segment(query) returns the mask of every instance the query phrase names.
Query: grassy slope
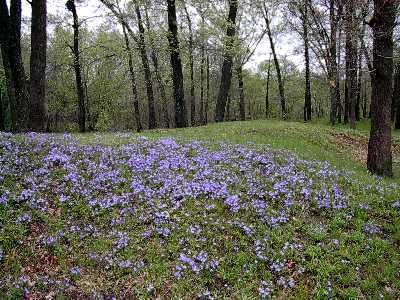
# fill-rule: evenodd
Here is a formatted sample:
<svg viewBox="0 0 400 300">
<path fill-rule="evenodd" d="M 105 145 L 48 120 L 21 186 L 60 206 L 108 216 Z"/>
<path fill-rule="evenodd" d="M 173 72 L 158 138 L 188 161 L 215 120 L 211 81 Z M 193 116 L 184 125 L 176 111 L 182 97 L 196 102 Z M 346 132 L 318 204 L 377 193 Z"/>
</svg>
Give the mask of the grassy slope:
<svg viewBox="0 0 400 300">
<path fill-rule="evenodd" d="M 276 149 L 284 149 L 292 151 L 302 158 L 327 161 L 338 168 L 354 171 L 356 176 L 368 181 L 370 177 L 364 164 L 360 162 L 362 154 L 358 153 L 357 148 L 362 146 L 366 149 L 369 133 L 369 122 L 359 122 L 355 131 L 344 125 L 334 127 L 321 123 L 314 123 L 308 124 L 297 122 L 284 122 L 276 120 L 259 120 L 243 122 L 228 122 L 186 129 L 164 129 L 148 131 L 138 134 L 152 138 L 156 138 L 168 136 L 175 137 L 181 140 L 202 140 L 214 142 L 228 142 L 238 144 L 253 142 L 259 144 L 266 144 Z M 384 179 L 390 181 L 400 182 L 400 131 L 393 131 L 393 141 L 396 146 L 394 153 L 394 171 L 395 175 L 393 179 Z M 113 144 L 121 142 L 113 133 L 102 134 L 100 139 L 95 139 L 92 134 L 81 136 L 82 142 Z M 349 137 L 349 140 L 337 139 L 337 135 Z M 356 146 L 352 146 L 352 141 L 356 141 Z"/>
</svg>

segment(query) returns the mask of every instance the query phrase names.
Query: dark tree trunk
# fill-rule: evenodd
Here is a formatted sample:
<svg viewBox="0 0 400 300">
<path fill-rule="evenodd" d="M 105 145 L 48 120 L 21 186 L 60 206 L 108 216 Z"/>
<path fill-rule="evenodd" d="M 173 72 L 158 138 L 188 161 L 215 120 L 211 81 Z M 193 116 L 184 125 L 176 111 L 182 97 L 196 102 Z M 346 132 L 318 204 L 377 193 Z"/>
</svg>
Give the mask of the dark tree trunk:
<svg viewBox="0 0 400 300">
<path fill-rule="evenodd" d="M 396 67 L 394 83 L 393 97 L 393 101 L 395 104 L 395 129 L 400 129 L 400 63 L 397 63 Z"/>
<path fill-rule="evenodd" d="M 372 83 L 371 126 L 370 137 L 368 147 L 368 159 L 367 163 L 369 171 L 377 175 L 392 176 L 391 127 L 391 104 L 393 93 L 392 83 L 393 69 L 393 30 L 395 23 L 396 1 L 392 0 L 386 1 L 378 0 L 374 0 L 374 16 L 370 23 L 373 30 L 373 37 L 374 41 L 373 52 L 374 79 Z"/>
<path fill-rule="evenodd" d="M 73 24 L 74 34 L 73 45 L 72 49 L 74 57 L 74 64 L 73 62 L 74 67 L 76 83 L 77 94 L 78 100 L 78 118 L 79 128 L 80 132 L 86 132 L 86 107 L 84 90 L 82 80 L 81 68 L 80 63 L 79 37 L 79 26 L 78 17 L 74 0 L 68 0 L 66 4 L 67 9 L 73 14 Z"/>
<path fill-rule="evenodd" d="M 232 76 L 232 66 L 233 62 L 232 53 L 232 49 L 234 45 L 234 41 L 233 39 L 235 35 L 237 9 L 238 7 L 238 0 L 229 0 L 229 13 L 227 23 L 226 40 L 224 50 L 223 61 L 221 73 L 221 79 L 219 91 L 216 106 L 216 110 L 215 121 L 220 122 L 224 121 L 224 116 L 226 105 L 227 98 L 230 89 Z"/>
<path fill-rule="evenodd" d="M 204 83 L 205 79 L 204 77 L 206 60 L 205 55 L 205 47 L 204 42 L 203 40 L 201 47 L 201 56 L 200 75 L 200 122 L 201 126 L 206 124 L 205 118 L 205 114 L 204 109 L 205 111 L 204 94 Z M 202 17 L 202 27 L 204 27 L 204 17 Z"/>
<path fill-rule="evenodd" d="M 342 31 L 340 27 L 339 28 L 338 32 L 337 45 L 337 64 L 336 85 L 336 92 L 337 116 L 337 120 L 336 120 L 340 125 L 342 122 L 342 118 L 344 110 L 342 103 L 342 96 L 340 86 L 340 73 L 341 57 L 341 49 L 342 45 L 341 41 Z"/>
<path fill-rule="evenodd" d="M 266 9 L 265 10 L 265 16 L 264 16 L 267 28 L 267 32 L 269 39 L 270 45 L 274 60 L 278 83 L 279 92 L 281 107 L 282 116 L 285 120 L 286 116 L 286 104 L 284 92 L 284 86 L 282 78 L 281 73 L 279 62 L 275 49 L 275 45 L 273 40 L 272 33 L 270 27 L 270 21 L 268 17 L 268 13 Z"/>
<path fill-rule="evenodd" d="M 271 59 L 269 59 L 268 62 L 267 76 L 266 85 L 266 89 L 265 106 L 265 114 L 266 118 L 269 118 L 269 86 L 270 82 L 271 66 Z"/>
<path fill-rule="evenodd" d="M 311 120 L 312 107 L 311 94 L 310 68 L 309 44 L 308 26 L 307 21 L 308 23 L 308 4 L 304 2 L 302 19 L 303 31 L 304 48 L 305 64 L 305 87 L 304 110 L 304 121 L 306 122 Z"/>
<path fill-rule="evenodd" d="M 26 129 L 28 113 L 28 95 L 26 85 L 26 81 L 25 72 L 22 60 L 20 39 L 21 39 L 21 0 L 10 0 L 10 11 L 8 12 L 7 4 L 5 0 L 1 0 L 0 5 L 0 13 L 2 38 L 1 39 L 3 62 L 5 69 L 6 76 L 9 76 L 9 86 L 8 91 L 10 95 L 10 105 L 12 120 L 12 131 L 21 131 Z M 5 55 L 7 57 L 4 61 Z"/>
<path fill-rule="evenodd" d="M 134 112 L 135 116 L 136 128 L 137 132 L 139 132 L 143 130 L 140 118 L 139 104 L 135 73 L 134 71 L 132 55 L 132 50 L 130 46 L 129 38 L 124 25 L 122 25 L 123 29 L 123 34 L 124 34 L 126 50 L 128 55 L 129 73 L 130 71 L 131 84 L 132 88 L 133 100 Z"/>
<path fill-rule="evenodd" d="M 155 46 L 153 38 L 151 34 L 150 33 L 150 38 L 149 38 L 151 50 L 151 54 L 150 54 L 153 65 L 156 78 L 159 89 L 160 94 L 163 105 L 163 115 L 166 126 L 168 128 L 170 127 L 169 106 L 169 102 L 167 98 L 165 90 L 165 86 L 162 78 L 158 60 L 158 57 L 156 52 L 154 48 Z M 147 30 L 151 32 L 151 28 L 150 21 L 146 8 L 145 14 L 146 12 L 146 22 Z"/>
<path fill-rule="evenodd" d="M 188 24 L 189 34 L 189 41 L 188 46 L 189 54 L 190 76 L 190 93 L 191 121 L 191 125 L 194 126 L 196 125 L 196 120 L 195 111 L 196 113 L 195 104 L 195 95 L 194 74 L 194 59 L 193 55 L 194 47 L 193 36 L 193 32 L 191 18 L 188 11 L 187 10 L 186 5 L 184 5 L 184 9 L 185 11 Z"/>
<path fill-rule="evenodd" d="M 227 98 L 226 113 L 226 121 L 230 121 L 230 113 L 231 107 L 230 109 L 231 103 L 231 94 L 229 93 Z"/>
<path fill-rule="evenodd" d="M 351 128 L 355 129 L 356 115 L 357 89 L 357 29 L 355 11 L 356 7 L 355 6 L 354 0 L 348 0 L 346 6 L 346 87 L 347 97 L 346 101 L 347 107 L 347 113 Z"/>
<path fill-rule="evenodd" d="M 337 32 L 337 17 L 335 13 L 335 0 L 330 0 L 330 25 L 331 29 L 330 32 L 329 58 L 328 56 L 329 70 L 329 78 L 330 102 L 330 121 L 331 125 L 335 125 L 337 120 L 337 110 L 339 105 L 338 100 L 340 96 L 339 83 L 338 67 L 336 58 L 337 54 L 337 50 L 336 46 L 337 40 L 336 36 Z"/>
<path fill-rule="evenodd" d="M 206 63 L 206 72 L 206 99 L 204 109 L 204 116 L 205 124 L 209 123 L 208 122 L 208 112 L 209 108 L 210 90 L 210 60 L 209 55 L 207 52 Z"/>
<path fill-rule="evenodd" d="M 239 97 L 239 107 L 240 119 L 241 121 L 245 121 L 246 120 L 245 107 L 244 85 L 243 78 L 243 73 L 242 66 L 239 61 L 236 69 L 238 81 Z"/>
<path fill-rule="evenodd" d="M 30 130 L 42 132 L 46 130 L 47 109 L 45 88 L 46 86 L 46 59 L 47 37 L 46 29 L 47 23 L 47 19 L 46 0 L 36 0 L 31 2 L 32 10 L 31 35 L 31 46 L 30 69 Z"/>
<path fill-rule="evenodd" d="M 139 31 L 139 45 L 138 43 L 141 58 L 143 67 L 145 82 L 147 94 L 148 102 L 148 114 L 149 112 L 148 121 L 148 126 L 150 130 L 156 128 L 156 124 L 155 107 L 153 89 L 151 74 L 148 60 L 145 39 L 145 35 L 144 37 L 145 30 L 143 26 L 141 15 L 140 8 L 136 0 L 135 2 L 135 10 L 137 18 L 138 25 Z"/>
<path fill-rule="evenodd" d="M 175 119 L 176 127 L 180 128 L 188 126 L 186 108 L 184 96 L 183 76 L 179 45 L 176 12 L 175 0 L 167 0 L 168 8 L 168 24 L 169 32 L 168 37 L 170 52 L 170 60 L 172 72 L 173 90 L 175 101 Z"/>
</svg>

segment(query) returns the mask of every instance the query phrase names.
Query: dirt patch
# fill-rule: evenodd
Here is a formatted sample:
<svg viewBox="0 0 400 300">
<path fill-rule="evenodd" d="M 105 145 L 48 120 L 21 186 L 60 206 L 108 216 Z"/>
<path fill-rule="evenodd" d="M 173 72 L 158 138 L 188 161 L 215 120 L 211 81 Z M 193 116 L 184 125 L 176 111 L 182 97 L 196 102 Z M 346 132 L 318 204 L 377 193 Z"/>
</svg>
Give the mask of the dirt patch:
<svg viewBox="0 0 400 300">
<path fill-rule="evenodd" d="M 366 165 L 367 161 L 368 149 L 368 138 L 361 136 L 353 136 L 343 133 L 332 132 L 330 133 L 333 138 L 332 143 L 338 148 L 340 152 L 351 156 L 354 160 Z M 400 144 L 393 143 L 392 148 L 394 159 L 396 162 L 400 157 Z"/>
</svg>

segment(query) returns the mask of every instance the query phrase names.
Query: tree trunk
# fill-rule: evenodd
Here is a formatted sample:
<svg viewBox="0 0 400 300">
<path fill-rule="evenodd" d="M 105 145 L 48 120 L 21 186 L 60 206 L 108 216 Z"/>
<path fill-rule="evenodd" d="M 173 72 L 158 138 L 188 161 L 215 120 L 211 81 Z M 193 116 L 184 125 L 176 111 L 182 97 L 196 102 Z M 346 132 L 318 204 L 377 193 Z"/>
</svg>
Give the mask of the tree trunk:
<svg viewBox="0 0 400 300">
<path fill-rule="evenodd" d="M 187 9 L 186 5 L 184 3 L 184 9 L 185 11 L 188 24 L 189 34 L 189 41 L 188 46 L 189 54 L 190 76 L 190 96 L 191 118 L 191 125 L 194 126 L 196 125 L 195 106 L 195 95 L 194 74 L 194 60 L 193 55 L 194 47 L 193 36 L 193 32 L 191 18 Z"/>
<path fill-rule="evenodd" d="M 346 100 L 347 110 L 347 116 L 350 122 L 350 127 L 355 129 L 356 115 L 357 89 L 357 28 L 355 10 L 356 9 L 355 5 L 354 0 L 348 0 L 346 6 L 346 90 L 347 96 Z M 345 115 L 346 118 L 346 112 Z"/>
<path fill-rule="evenodd" d="M 0 86 L 0 131 L 4 131 L 5 129 L 5 115 L 4 110 L 5 112 L 4 105 L 3 94 Z"/>
<path fill-rule="evenodd" d="M 394 82 L 393 99 L 394 104 L 395 102 L 395 129 L 400 129 L 400 63 L 397 63 L 396 68 Z"/>
<path fill-rule="evenodd" d="M 330 36 L 329 43 L 330 41 L 329 50 L 328 60 L 329 66 L 329 79 L 330 101 L 331 102 L 330 109 L 330 121 L 331 125 L 335 125 L 337 120 L 338 96 L 340 92 L 339 89 L 339 82 L 338 67 L 336 58 L 337 54 L 336 47 L 337 40 L 336 36 L 337 32 L 337 17 L 335 14 L 335 0 L 330 0 L 330 25 L 331 29 L 330 32 Z"/>
<path fill-rule="evenodd" d="M 31 35 L 31 46 L 30 69 L 30 130 L 42 132 L 46 130 L 47 109 L 45 88 L 46 86 L 46 59 L 47 37 L 46 27 L 47 23 L 47 19 L 46 0 L 37 0 L 31 2 L 32 10 Z"/>
<path fill-rule="evenodd" d="M 271 59 L 269 59 L 268 62 L 267 76 L 266 87 L 266 93 L 265 104 L 265 108 L 266 118 L 269 118 L 269 90 L 271 67 Z"/>
<path fill-rule="evenodd" d="M 74 67 L 76 83 L 77 94 L 78 98 L 78 120 L 80 132 L 86 132 L 86 108 L 84 91 L 82 81 L 80 61 L 79 38 L 79 23 L 74 0 L 68 0 L 66 4 L 67 9 L 73 14 L 73 26 L 74 32 L 73 47 L 72 49 L 74 57 L 74 64 L 73 62 Z"/>
<path fill-rule="evenodd" d="M 244 85 L 243 80 L 243 75 L 242 66 L 240 62 L 239 61 L 236 69 L 238 81 L 239 97 L 239 107 L 240 119 L 241 121 L 245 121 L 246 120 L 245 107 Z"/>
<path fill-rule="evenodd" d="M 367 82 L 365 79 L 362 89 L 362 97 L 363 103 L 362 108 L 363 114 L 363 118 L 364 120 L 367 116 Z"/>
<path fill-rule="evenodd" d="M 282 79 L 279 61 L 276 54 L 274 41 L 273 40 L 272 33 L 270 27 L 270 21 L 267 14 L 269 13 L 267 11 L 265 7 L 265 16 L 264 16 L 267 28 L 267 32 L 269 39 L 270 45 L 274 60 L 276 72 L 277 72 L 277 76 L 279 92 L 281 107 L 282 116 L 285 120 L 286 118 L 286 104 L 284 92 L 284 85 Z"/>
<path fill-rule="evenodd" d="M 158 60 L 158 57 L 156 52 L 154 48 L 155 46 L 153 38 L 151 34 L 150 35 L 150 39 L 149 37 L 151 52 L 151 54 L 150 54 L 157 82 L 159 89 L 160 94 L 163 105 L 163 117 L 167 128 L 171 127 L 170 126 L 169 107 L 169 102 L 167 98 L 165 90 L 165 86 L 162 78 Z M 151 28 L 150 21 L 146 8 L 145 12 L 146 16 L 146 22 L 147 30 L 151 32 Z"/>
<path fill-rule="evenodd" d="M 204 83 L 205 79 L 204 77 L 206 60 L 205 57 L 205 47 L 204 42 L 203 40 L 201 47 L 201 56 L 200 75 L 200 122 L 201 126 L 206 124 L 205 118 L 205 114 L 204 109 L 205 109 L 204 96 Z M 202 26 L 204 26 L 204 17 L 202 17 Z"/>
<path fill-rule="evenodd" d="M 180 128 L 188 126 L 187 119 L 187 115 L 184 94 L 182 64 L 180 56 L 179 44 L 177 28 L 176 9 L 175 4 L 175 0 L 167 0 L 168 8 L 168 24 L 169 32 L 168 37 L 170 52 L 170 60 L 172 72 L 173 89 L 174 93 L 175 103 L 175 119 L 176 127 Z"/>
<path fill-rule="evenodd" d="M 234 40 L 236 23 L 236 19 L 238 4 L 238 0 L 229 0 L 229 13 L 227 23 L 226 40 L 224 50 L 223 61 L 221 75 L 221 79 L 219 91 L 216 106 L 216 110 L 215 121 L 220 122 L 224 121 L 224 116 L 226 105 L 227 98 L 230 89 L 232 76 L 232 66 L 233 62 L 232 53 L 232 49 L 234 45 Z"/>
<path fill-rule="evenodd" d="M 141 125 L 139 106 L 138 95 L 136 82 L 136 78 L 133 65 L 132 52 L 129 41 L 129 38 L 124 25 L 122 25 L 123 29 L 123 34 L 124 34 L 126 50 L 128 55 L 129 73 L 130 71 L 131 84 L 132 88 L 134 112 L 135 116 L 136 128 L 137 132 L 143 131 L 142 130 L 142 123 Z"/>
<path fill-rule="evenodd" d="M 141 15 L 140 8 L 136 0 L 135 2 L 135 10 L 137 18 L 139 33 L 139 45 L 138 43 L 141 58 L 143 67 L 145 82 L 147 94 L 148 102 L 148 126 L 150 130 L 156 128 L 156 124 L 155 107 L 153 89 L 151 74 L 147 54 L 145 39 L 145 30 L 143 26 Z"/>
<path fill-rule="evenodd" d="M 311 120 L 312 105 L 311 96 L 311 92 L 310 69 L 309 45 L 308 24 L 307 25 L 308 20 L 308 4 L 304 3 L 303 16 L 302 14 L 303 35 L 304 45 L 305 67 L 305 87 L 304 110 L 304 121 L 306 122 Z"/>
<path fill-rule="evenodd" d="M 373 36 L 374 42 L 373 53 L 374 79 L 372 83 L 371 125 L 370 137 L 368 147 L 368 170 L 374 174 L 386 176 L 392 176 L 391 127 L 391 104 L 393 93 L 392 83 L 393 65 L 393 29 L 395 25 L 395 18 L 396 6 L 394 0 L 385 1 L 379 0 L 374 0 L 374 16 L 370 23 L 373 30 Z"/>
<path fill-rule="evenodd" d="M 210 91 L 210 60 L 209 55 L 207 52 L 206 63 L 206 68 L 207 72 L 206 73 L 206 98 L 204 110 L 204 116 L 205 124 L 209 123 L 208 122 L 208 111 L 209 107 Z"/>
</svg>

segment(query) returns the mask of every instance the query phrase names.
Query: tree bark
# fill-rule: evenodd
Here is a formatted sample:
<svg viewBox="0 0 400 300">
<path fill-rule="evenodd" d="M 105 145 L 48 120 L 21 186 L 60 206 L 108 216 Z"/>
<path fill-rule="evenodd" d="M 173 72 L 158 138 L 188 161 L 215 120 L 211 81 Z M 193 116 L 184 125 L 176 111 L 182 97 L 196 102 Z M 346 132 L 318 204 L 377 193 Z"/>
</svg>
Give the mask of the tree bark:
<svg viewBox="0 0 400 300">
<path fill-rule="evenodd" d="M 374 0 L 374 14 L 373 18 L 370 22 L 373 32 L 373 41 L 374 39 L 373 53 L 374 79 L 372 83 L 371 125 L 370 137 L 368 147 L 368 158 L 367 165 L 369 171 L 375 174 L 385 176 L 392 176 L 391 127 L 391 104 L 393 93 L 392 83 L 393 65 L 393 30 L 395 23 L 395 17 L 396 5 L 394 0 L 385 1 L 379 0 Z"/>
<path fill-rule="evenodd" d="M 306 122 L 311 120 L 312 107 L 311 94 L 310 66 L 309 45 L 308 23 L 308 5 L 305 1 L 302 11 L 302 18 L 303 34 L 304 46 L 305 68 L 305 87 L 304 110 L 304 121 Z"/>
<path fill-rule="evenodd" d="M 79 38 L 79 26 L 78 17 L 74 0 L 69 0 L 65 3 L 67 8 L 73 15 L 73 28 L 74 32 L 73 45 L 72 49 L 74 57 L 74 62 L 73 62 L 75 74 L 77 94 L 78 100 L 78 120 L 79 128 L 80 132 L 86 132 L 86 108 L 85 97 L 82 80 L 81 68 L 80 61 Z"/>
<path fill-rule="evenodd" d="M 183 78 L 182 65 L 180 54 L 178 35 L 175 0 L 167 0 L 168 10 L 168 24 L 169 32 L 168 37 L 170 52 L 170 60 L 172 72 L 173 90 L 175 101 L 175 119 L 176 127 L 180 128 L 188 126 L 186 108 L 184 94 Z"/>
<path fill-rule="evenodd" d="M 286 103 L 284 91 L 284 86 L 282 78 L 281 73 L 279 62 L 275 49 L 275 45 L 273 40 L 272 33 L 270 27 L 270 21 L 267 14 L 269 13 L 267 11 L 265 7 L 265 14 L 264 16 L 267 28 L 267 32 L 269 39 L 270 45 L 274 60 L 275 67 L 277 74 L 279 92 L 281 107 L 282 118 L 286 119 Z"/>
<path fill-rule="evenodd" d="M 400 129 L 400 63 L 397 63 L 396 68 L 394 82 L 393 99 L 394 104 L 395 102 L 395 129 Z"/>
<path fill-rule="evenodd" d="M 47 113 L 46 92 L 46 59 L 47 37 L 46 26 L 47 28 L 47 19 L 46 0 L 37 0 L 31 2 L 32 10 L 31 35 L 31 46 L 30 69 L 30 129 L 34 131 L 42 132 L 46 130 Z"/>
<path fill-rule="evenodd" d="M 5 101 L 3 99 L 3 94 L 0 86 L 0 131 L 4 131 L 5 129 L 5 118 L 4 107 Z"/>
<path fill-rule="evenodd" d="M 122 25 L 125 42 L 126 49 L 128 56 L 129 71 L 130 73 L 131 82 L 133 98 L 134 113 L 135 117 L 136 127 L 137 132 L 139 132 L 143 129 L 140 118 L 139 104 L 137 88 L 136 80 L 136 76 L 134 71 L 132 55 L 132 50 L 130 46 L 129 38 L 124 25 Z"/>
<path fill-rule="evenodd" d="M 267 76 L 266 85 L 266 91 L 265 104 L 265 108 L 266 118 L 269 118 L 269 91 L 271 68 L 271 59 L 269 59 L 268 62 Z"/>
<path fill-rule="evenodd" d="M 221 76 L 220 86 L 217 100 L 216 105 L 216 110 L 215 121 L 220 122 L 224 121 L 224 117 L 226 105 L 227 98 L 230 90 L 232 75 L 232 65 L 233 63 L 232 52 L 234 44 L 234 37 L 236 33 L 236 19 L 238 4 L 238 0 L 229 0 L 229 13 L 227 21 L 226 41 L 225 43 Z"/>
<path fill-rule="evenodd" d="M 196 117 L 195 112 L 196 114 L 195 101 L 195 95 L 194 74 L 194 53 L 193 55 L 194 49 L 193 35 L 192 22 L 189 13 L 185 4 L 184 3 L 184 8 L 188 24 L 189 34 L 189 41 L 188 46 L 189 54 L 190 76 L 190 96 L 191 118 L 191 125 L 194 126 L 196 125 Z"/>
<path fill-rule="evenodd" d="M 206 63 L 206 85 L 206 99 L 204 109 L 204 114 L 205 126 L 208 122 L 208 111 L 209 107 L 210 91 L 210 58 L 208 53 L 207 52 Z"/>
<path fill-rule="evenodd" d="M 171 127 L 170 126 L 169 107 L 169 102 L 167 98 L 165 90 L 165 86 L 162 78 L 158 60 L 158 56 L 154 48 L 155 46 L 153 38 L 151 34 L 150 33 L 150 39 L 149 37 L 151 51 L 150 55 L 154 69 L 155 74 L 162 102 L 164 107 L 163 108 L 163 117 L 167 128 Z M 150 21 L 146 8 L 145 12 L 146 18 L 146 22 L 147 30 L 151 32 L 151 28 Z"/>
<path fill-rule="evenodd" d="M 242 66 L 240 62 L 239 61 L 236 70 L 238 80 L 239 100 L 239 109 L 240 119 L 241 121 L 245 121 L 246 120 L 245 107 L 244 85 L 243 78 L 243 73 Z"/>
<path fill-rule="evenodd" d="M 338 100 L 340 96 L 339 83 L 338 67 L 336 58 L 337 54 L 337 46 L 336 48 L 337 40 L 336 36 L 337 32 L 337 20 L 338 18 L 335 13 L 335 0 L 330 0 L 329 10 L 330 12 L 330 23 L 331 31 L 330 29 L 329 48 L 329 53 L 328 58 L 329 70 L 328 75 L 329 79 L 330 101 L 331 102 L 330 109 L 330 121 L 331 125 L 335 125 L 337 120 L 337 109 L 339 104 Z"/>
<path fill-rule="evenodd" d="M 205 47 L 204 42 L 203 40 L 201 47 L 201 56 L 200 75 L 200 122 L 201 126 L 206 124 L 205 118 L 205 114 L 204 109 L 205 111 L 204 94 L 204 86 L 205 76 L 204 78 L 206 60 L 205 55 Z M 204 27 L 204 17 L 202 17 L 202 24 Z"/>
<path fill-rule="evenodd" d="M 146 89 L 148 101 L 148 126 L 150 130 L 156 128 L 156 124 L 155 107 L 153 89 L 151 74 L 147 54 L 145 39 L 145 30 L 143 26 L 140 8 L 136 0 L 135 2 L 135 9 L 139 31 L 139 45 L 138 43 L 141 58 L 142 62 L 145 80 Z"/>
</svg>

